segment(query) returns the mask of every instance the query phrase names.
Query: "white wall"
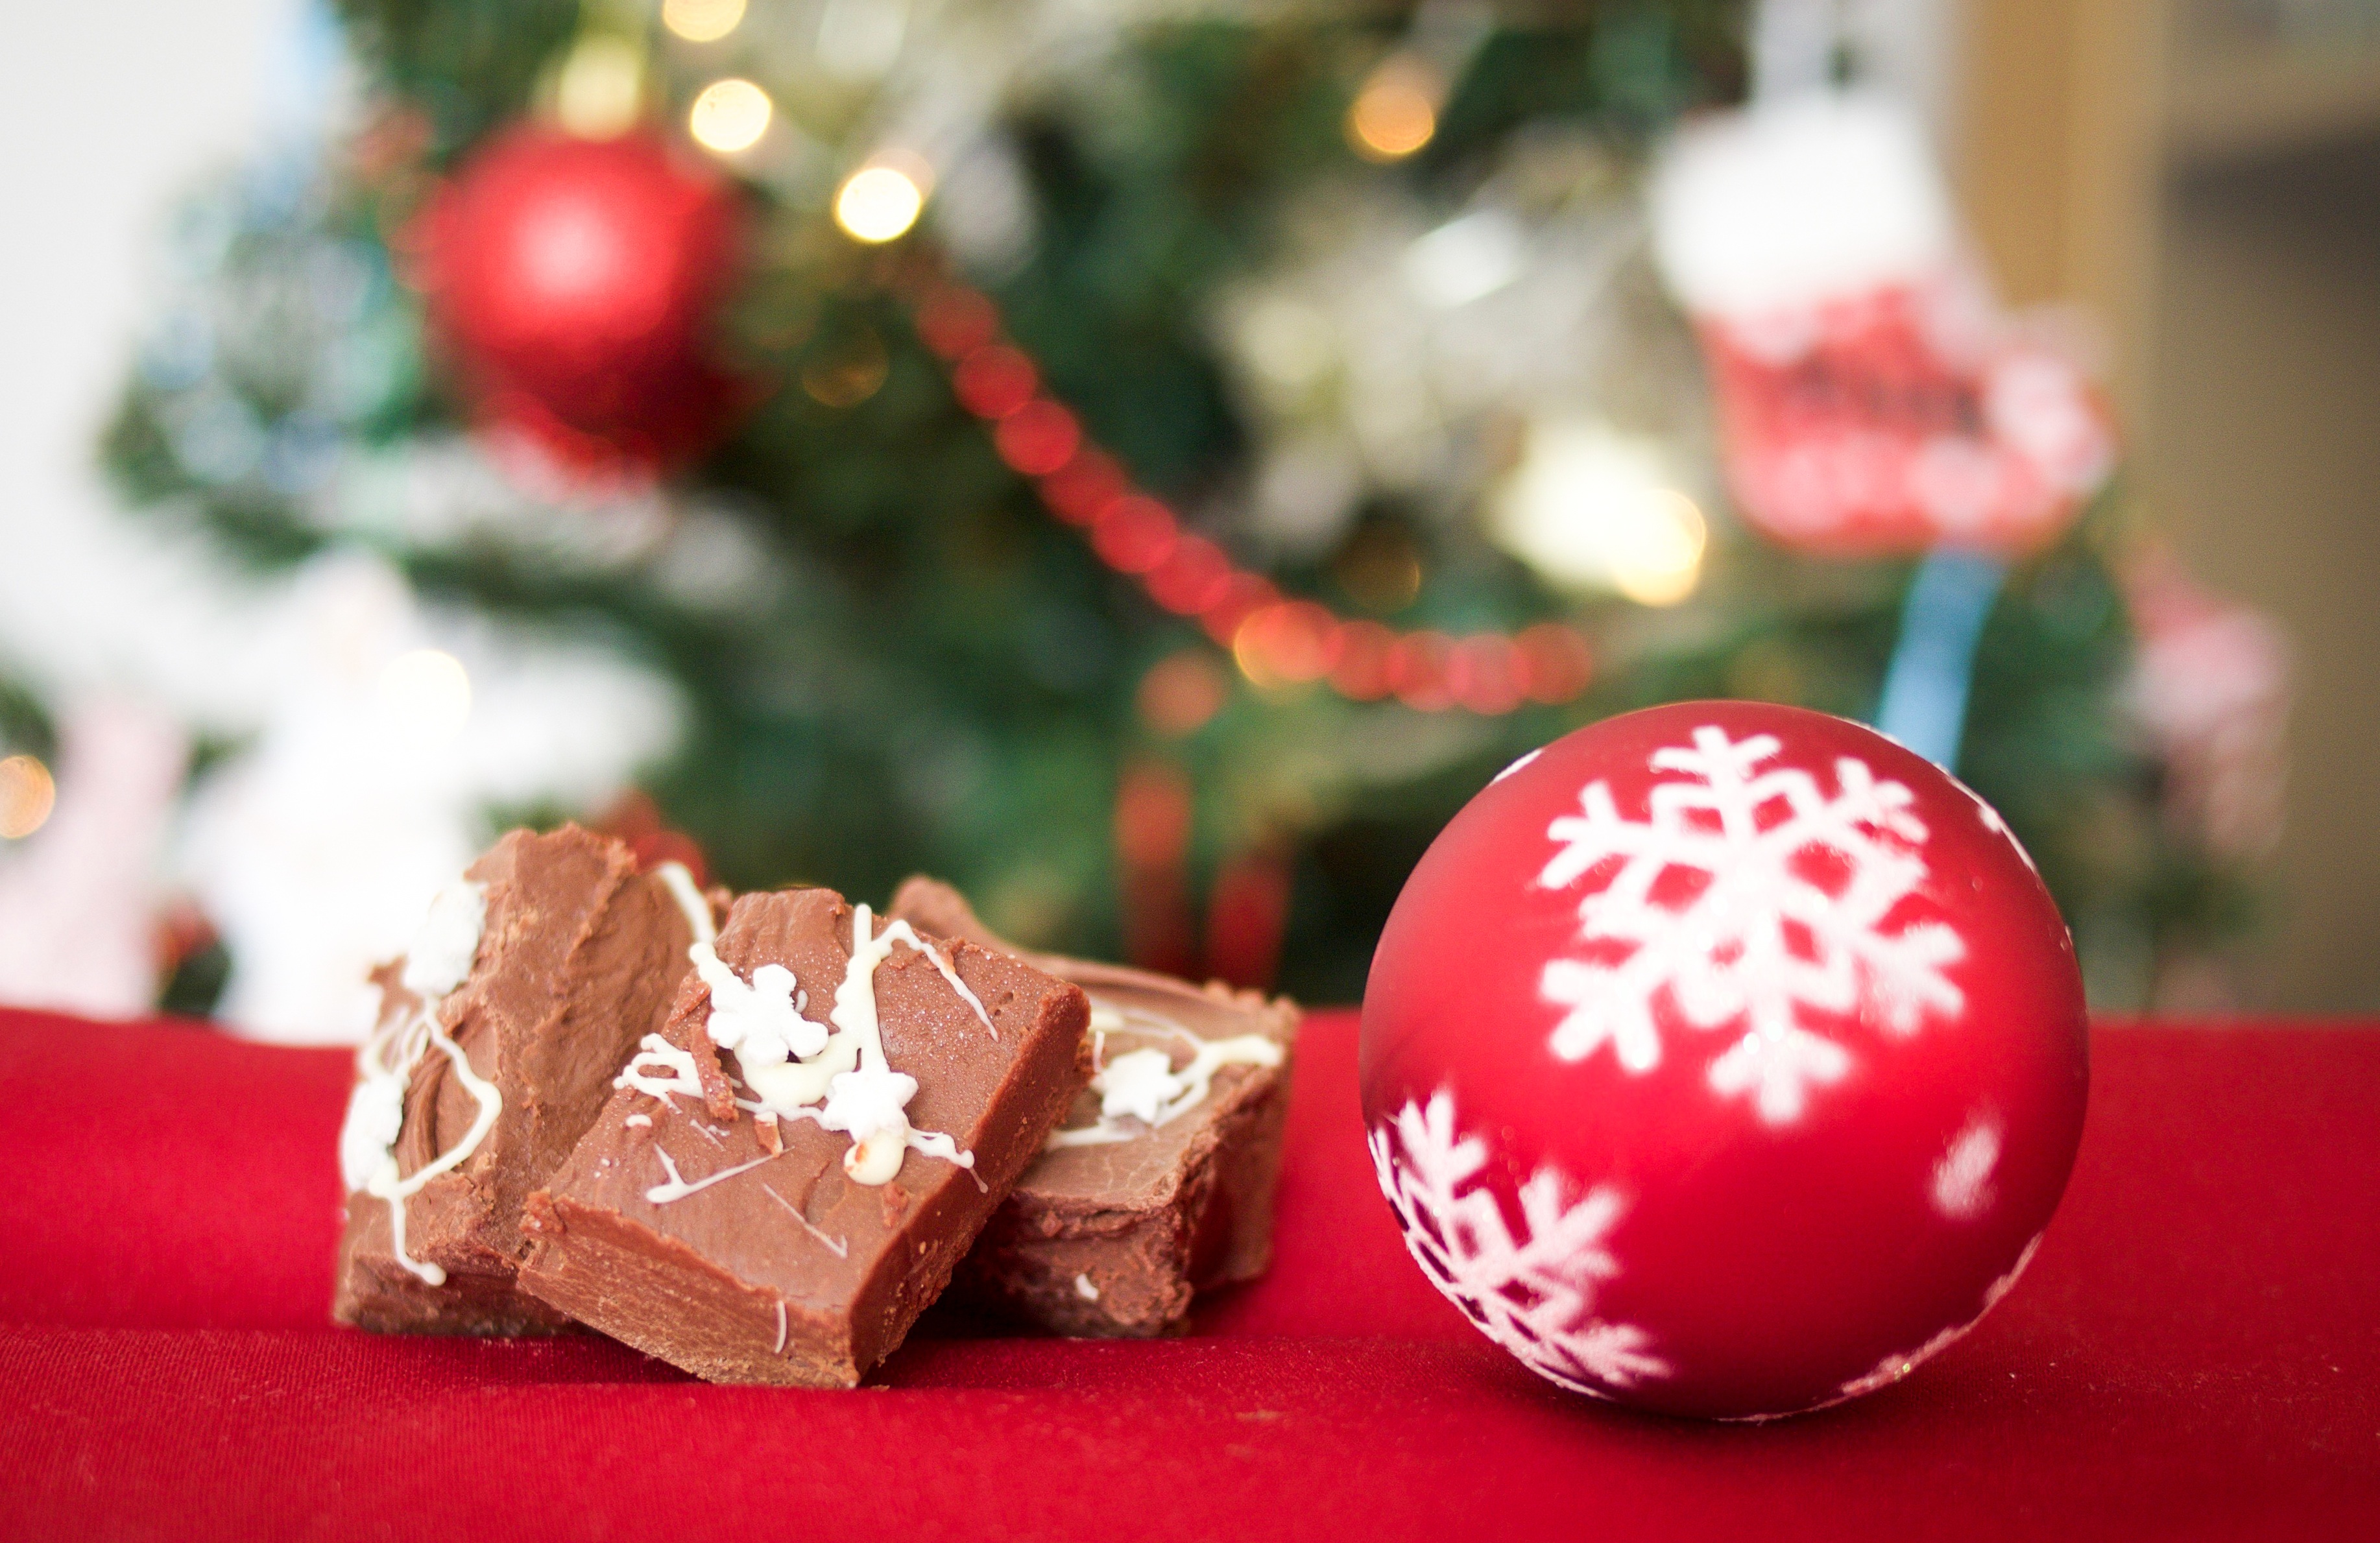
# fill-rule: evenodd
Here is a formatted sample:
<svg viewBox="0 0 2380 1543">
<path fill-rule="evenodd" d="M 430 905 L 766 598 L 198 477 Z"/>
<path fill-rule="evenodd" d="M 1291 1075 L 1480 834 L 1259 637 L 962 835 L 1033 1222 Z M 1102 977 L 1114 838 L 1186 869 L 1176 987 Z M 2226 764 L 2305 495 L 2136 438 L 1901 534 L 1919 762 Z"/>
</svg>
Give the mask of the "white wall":
<svg viewBox="0 0 2380 1543">
<path fill-rule="evenodd" d="M 299 16 L 298 0 L 35 0 L 11 8 L 0 57 L 0 585 L 9 565 L 26 564 L 35 530 L 60 521 L 83 521 L 105 492 L 95 468 L 96 437 L 114 402 L 156 289 L 147 260 L 178 194 L 204 171 L 235 164 L 256 142 Z"/>
</svg>

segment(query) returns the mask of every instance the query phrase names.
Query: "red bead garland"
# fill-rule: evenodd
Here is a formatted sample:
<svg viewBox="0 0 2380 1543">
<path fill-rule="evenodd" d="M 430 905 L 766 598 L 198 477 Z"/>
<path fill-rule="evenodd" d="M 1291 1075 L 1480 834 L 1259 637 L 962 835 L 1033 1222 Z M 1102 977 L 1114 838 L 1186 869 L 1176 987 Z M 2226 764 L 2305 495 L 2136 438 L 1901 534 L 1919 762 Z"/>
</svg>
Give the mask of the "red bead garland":
<svg viewBox="0 0 2380 1543">
<path fill-rule="evenodd" d="M 1529 702 L 1558 704 L 1579 697 L 1592 678 L 1593 660 L 1586 640 L 1572 627 L 1543 622 L 1512 636 L 1487 632 L 1458 638 L 1429 629 L 1401 633 L 1374 621 L 1342 618 L 1317 601 L 1285 598 L 1268 578 L 1236 565 L 1216 542 L 1187 530 L 1165 503 L 1135 486 L 1117 461 L 1089 442 L 1075 413 L 1042 393 L 1041 373 L 1032 358 L 1002 334 L 999 312 L 988 296 L 963 285 L 929 285 L 915 299 L 915 324 L 921 341 L 950 366 L 952 388 L 960 405 L 992 426 L 993 446 L 1004 464 L 1032 480 L 1050 515 L 1084 531 L 1094 553 L 1113 570 L 1136 578 L 1154 602 L 1170 613 L 1196 620 L 1210 638 L 1232 652 L 1244 675 L 1261 686 L 1321 681 L 1352 701 L 1396 700 L 1415 711 L 1501 715 Z"/>
</svg>

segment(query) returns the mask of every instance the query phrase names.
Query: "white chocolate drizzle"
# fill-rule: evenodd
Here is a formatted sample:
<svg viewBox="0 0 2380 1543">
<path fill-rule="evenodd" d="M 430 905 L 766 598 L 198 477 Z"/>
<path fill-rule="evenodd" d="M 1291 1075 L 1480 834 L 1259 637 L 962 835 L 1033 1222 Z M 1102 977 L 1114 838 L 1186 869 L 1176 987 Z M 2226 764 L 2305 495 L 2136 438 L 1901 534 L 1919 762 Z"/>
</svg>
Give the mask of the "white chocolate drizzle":
<svg viewBox="0 0 2380 1543">
<path fill-rule="evenodd" d="M 668 890 L 688 924 L 695 943 L 707 946 L 715 942 L 717 934 L 716 925 L 710 904 L 694 883 L 690 871 L 682 863 L 668 861 L 658 865 L 653 871 Z"/>
<path fill-rule="evenodd" d="M 839 1258 L 848 1258 L 848 1240 L 830 1236 L 788 1201 L 764 1184 L 761 1187 L 770 1197 L 783 1209 L 808 1232 L 826 1248 Z"/>
<path fill-rule="evenodd" d="M 684 1179 L 668 1152 L 656 1143 L 653 1148 L 669 1178 L 666 1183 L 650 1187 L 644 1194 L 648 1202 L 657 1206 L 673 1202 L 772 1160 L 777 1154 L 768 1154 L 749 1161 L 721 1170 L 700 1179 L 690 1181 Z"/>
<path fill-rule="evenodd" d="M 648 1034 L 642 1038 L 638 1050 L 612 1085 L 616 1088 L 632 1087 L 651 1097 L 663 1100 L 674 1091 L 699 1099 L 702 1095 L 698 1067 L 692 1053 L 676 1046 L 659 1034 Z M 668 1071 L 668 1076 L 655 1076 L 655 1071 Z"/>
<path fill-rule="evenodd" d="M 852 1181 L 876 1186 L 892 1181 L 910 1148 L 972 1171 L 974 1157 L 945 1134 L 915 1130 L 905 1109 L 918 1090 L 916 1079 L 891 1068 L 883 1050 L 874 991 L 875 971 L 898 942 L 925 955 L 997 1039 L 990 1014 L 944 957 L 904 920 L 892 920 L 878 934 L 868 905 L 853 906 L 853 948 L 825 1026 L 801 1015 L 808 998 L 791 970 L 777 963 L 759 966 L 747 982 L 717 956 L 710 911 L 683 866 L 669 862 L 657 869 L 696 932 L 688 955 L 711 994 L 712 1009 L 705 1029 L 711 1040 L 735 1056 L 739 1081 L 756 1097 L 735 1101 L 749 1112 L 808 1121 L 853 1138 L 843 1163 Z M 650 1035 L 615 1086 L 632 1086 L 661 1098 L 673 1091 L 700 1096 L 692 1055 Z M 666 1079 L 650 1075 L 662 1067 L 674 1074 Z"/>
<path fill-rule="evenodd" d="M 624 1126 L 631 1128 L 651 1128 L 652 1123 L 650 1115 L 639 1112 L 627 1116 L 624 1123 Z"/>
<path fill-rule="evenodd" d="M 1261 1033 L 1209 1041 L 1169 1016 L 1137 1007 L 1122 1007 L 1098 996 L 1091 997 L 1095 1073 L 1088 1086 L 1100 1099 L 1100 1113 L 1095 1124 L 1054 1130 L 1044 1144 L 1051 1148 L 1121 1143 L 1167 1124 L 1208 1099 L 1214 1075 L 1227 1063 L 1279 1067 L 1283 1057 L 1281 1045 Z M 1176 1070 L 1167 1051 L 1153 1046 L 1134 1050 L 1110 1059 L 1105 1051 L 1108 1036 L 1119 1032 L 1175 1039 L 1196 1047 L 1188 1062 Z"/>
<path fill-rule="evenodd" d="M 853 906 L 853 950 L 829 1014 L 838 1035 L 849 1035 L 857 1044 L 857 1066 L 831 1078 L 825 1109 L 815 1117 L 825 1129 L 849 1134 L 854 1143 L 843 1158 L 846 1174 L 856 1183 L 873 1185 L 890 1183 L 911 1148 L 971 1170 L 975 1159 L 946 1134 L 917 1131 L 907 1120 L 905 1108 L 918 1089 L 916 1079 L 891 1068 L 883 1048 L 874 990 L 874 973 L 898 941 L 929 955 L 948 979 L 956 978 L 905 921 L 894 920 L 880 933 L 873 930 L 871 908 L 863 904 Z M 990 1019 L 970 991 L 966 996 L 989 1027 Z"/>
<path fill-rule="evenodd" d="M 433 1287 L 444 1285 L 446 1273 L 441 1265 L 410 1257 L 406 1249 L 406 1202 L 434 1178 L 461 1165 L 483 1141 L 504 1107 L 500 1089 L 474 1072 L 462 1050 L 437 1021 L 442 1002 L 468 977 L 485 928 L 486 889 L 482 884 L 462 881 L 439 893 L 407 954 L 400 983 L 420 1000 L 415 1012 L 381 1025 L 358 1051 L 358 1078 L 342 1127 L 340 1148 L 342 1175 L 349 1193 L 366 1193 L 389 1204 L 393 1255 L 399 1265 Z M 400 1177 L 395 1148 L 402 1131 L 405 1101 L 414 1072 L 432 1048 L 447 1057 L 459 1082 L 479 1104 L 479 1112 L 461 1140 L 409 1176 Z"/>
</svg>

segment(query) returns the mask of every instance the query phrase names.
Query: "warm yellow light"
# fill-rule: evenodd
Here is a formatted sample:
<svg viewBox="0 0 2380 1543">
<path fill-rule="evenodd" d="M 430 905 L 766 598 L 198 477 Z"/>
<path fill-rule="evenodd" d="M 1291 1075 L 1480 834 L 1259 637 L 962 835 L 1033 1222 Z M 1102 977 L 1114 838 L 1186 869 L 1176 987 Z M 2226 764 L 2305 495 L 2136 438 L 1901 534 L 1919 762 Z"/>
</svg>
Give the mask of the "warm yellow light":
<svg viewBox="0 0 2380 1543">
<path fill-rule="evenodd" d="M 747 11 L 746 0 L 665 0 L 661 17 L 666 29 L 688 42 L 709 43 L 724 37 L 737 27 Z"/>
<path fill-rule="evenodd" d="M 425 648 L 400 655 L 384 667 L 378 681 L 378 699 L 382 710 L 400 734 L 429 744 L 444 743 L 461 731 L 471 710 L 471 687 L 466 668 L 451 654 Z"/>
<path fill-rule="evenodd" d="M 632 42 L 614 36 L 592 35 L 577 43 L 564 65 L 555 86 L 555 115 L 565 129 L 577 137 L 600 140 L 615 138 L 635 126 L 642 98 L 644 63 L 641 52 Z"/>
<path fill-rule="evenodd" d="M 760 88 L 746 79 L 731 78 L 712 83 L 697 97 L 689 115 L 689 132 L 705 148 L 719 153 L 732 153 L 747 149 L 759 140 L 768 128 L 773 112 L 771 102 Z"/>
<path fill-rule="evenodd" d="M 880 163 L 861 168 L 844 181 L 834 200 L 834 216 L 838 225 L 856 240 L 873 244 L 892 241 L 912 228 L 921 213 L 927 196 L 919 179 L 905 170 Z"/>
<path fill-rule="evenodd" d="M 46 822 L 55 806 L 55 789 L 50 772 L 39 759 L 28 755 L 18 755 L 0 759 L 0 838 L 19 839 L 31 834 Z"/>
<path fill-rule="evenodd" d="M 1666 456 L 1657 443 L 1620 433 L 1600 421 L 1553 421 L 1533 427 L 1525 454 L 1494 505 L 1491 531 L 1500 543 L 1559 587 L 1613 590 L 1644 605 L 1670 605 L 1684 600 L 1698 584 L 1708 534 L 1704 517 L 1692 500 L 1670 487 Z"/>
<path fill-rule="evenodd" d="M 1441 85 L 1434 69 L 1419 59 L 1399 54 L 1383 62 L 1365 83 L 1349 110 L 1345 128 L 1352 146 L 1367 159 L 1385 162 L 1402 159 L 1422 149 L 1435 134 Z"/>
<path fill-rule="evenodd" d="M 1698 583 L 1706 540 L 1706 527 L 1699 509 L 1682 494 L 1659 489 L 1646 502 L 1641 516 L 1625 527 L 1612 554 L 1611 581 L 1626 598 L 1649 606 L 1673 605 L 1688 598 Z"/>
</svg>

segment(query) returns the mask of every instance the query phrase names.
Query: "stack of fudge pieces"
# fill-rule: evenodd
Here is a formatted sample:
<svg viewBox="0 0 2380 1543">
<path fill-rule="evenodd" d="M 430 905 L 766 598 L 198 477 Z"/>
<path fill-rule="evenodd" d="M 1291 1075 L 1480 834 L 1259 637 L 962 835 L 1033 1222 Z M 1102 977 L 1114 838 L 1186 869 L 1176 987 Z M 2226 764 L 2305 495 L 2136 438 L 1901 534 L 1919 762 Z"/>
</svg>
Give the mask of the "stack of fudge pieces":
<svg viewBox="0 0 2380 1543">
<path fill-rule="evenodd" d="M 339 1154 L 348 1193 L 334 1317 L 371 1330 L 518 1335 L 589 1326 L 710 1380 L 848 1388 L 869 1374 L 940 1296 L 1049 1332 L 1121 1337 L 1181 1332 L 1195 1292 L 1259 1274 L 1266 1265 L 1296 1013 L 1286 1002 L 1011 948 L 984 929 L 954 890 L 912 880 L 882 918 L 825 889 L 704 894 L 675 864 L 643 871 L 623 843 L 570 827 L 507 835 L 439 900 L 407 955 L 382 970 L 382 1018 L 362 1051 Z"/>
</svg>

